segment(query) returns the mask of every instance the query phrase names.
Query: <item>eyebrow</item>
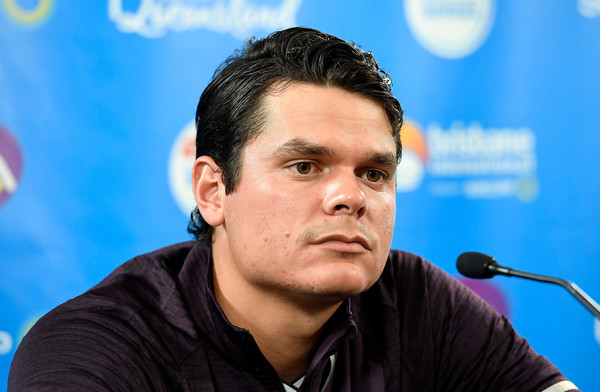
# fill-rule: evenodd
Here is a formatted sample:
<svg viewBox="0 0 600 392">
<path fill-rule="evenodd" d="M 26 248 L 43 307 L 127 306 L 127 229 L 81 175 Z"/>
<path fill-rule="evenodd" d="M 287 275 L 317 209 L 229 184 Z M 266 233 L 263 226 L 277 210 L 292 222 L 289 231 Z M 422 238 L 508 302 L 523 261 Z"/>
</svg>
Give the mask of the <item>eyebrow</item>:
<svg viewBox="0 0 600 392">
<path fill-rule="evenodd" d="M 309 156 L 322 156 L 329 157 L 335 155 L 334 151 L 326 147 L 313 143 L 301 138 L 294 138 L 280 146 L 277 149 L 273 154 L 275 156 L 282 154 L 291 153 Z M 364 157 L 364 161 L 372 163 L 395 170 L 398 165 L 398 161 L 395 154 L 390 152 L 391 153 L 366 153 Z"/>
<path fill-rule="evenodd" d="M 294 153 L 302 155 L 329 156 L 333 156 L 334 152 L 330 149 L 326 147 L 313 143 L 307 141 L 301 138 L 294 138 L 280 146 L 274 153 L 273 155 L 278 155 L 286 153 Z"/>
<path fill-rule="evenodd" d="M 391 153 L 376 153 L 369 156 L 368 161 L 373 162 L 384 167 L 388 167 L 388 168 L 396 170 L 399 163 L 395 154 Z"/>
</svg>

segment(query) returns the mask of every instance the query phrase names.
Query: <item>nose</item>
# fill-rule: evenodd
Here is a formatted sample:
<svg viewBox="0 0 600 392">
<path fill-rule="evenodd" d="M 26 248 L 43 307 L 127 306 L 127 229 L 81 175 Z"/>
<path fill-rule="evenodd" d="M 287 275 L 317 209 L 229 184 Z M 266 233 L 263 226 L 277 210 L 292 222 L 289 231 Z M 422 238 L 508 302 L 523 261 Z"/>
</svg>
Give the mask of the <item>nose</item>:
<svg viewBox="0 0 600 392">
<path fill-rule="evenodd" d="M 349 173 L 341 173 L 331 178 L 327 185 L 326 194 L 323 200 L 323 210 L 330 215 L 338 215 L 342 214 L 351 215 L 357 214 L 358 218 L 364 216 L 367 211 L 366 196 L 357 177 L 354 172 Z"/>
</svg>

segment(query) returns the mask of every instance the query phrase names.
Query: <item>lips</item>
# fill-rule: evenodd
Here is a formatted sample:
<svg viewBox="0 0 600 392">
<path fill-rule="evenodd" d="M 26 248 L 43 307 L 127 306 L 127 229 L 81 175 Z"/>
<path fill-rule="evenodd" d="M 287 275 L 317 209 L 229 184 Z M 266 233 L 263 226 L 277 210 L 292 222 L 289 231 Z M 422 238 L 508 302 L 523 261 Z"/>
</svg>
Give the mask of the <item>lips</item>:
<svg viewBox="0 0 600 392">
<path fill-rule="evenodd" d="M 356 236 L 348 236 L 336 234 L 323 237 L 315 241 L 314 244 L 319 245 L 325 245 L 341 251 L 354 253 L 358 252 L 369 251 L 371 248 L 366 238 L 360 235 Z"/>
</svg>

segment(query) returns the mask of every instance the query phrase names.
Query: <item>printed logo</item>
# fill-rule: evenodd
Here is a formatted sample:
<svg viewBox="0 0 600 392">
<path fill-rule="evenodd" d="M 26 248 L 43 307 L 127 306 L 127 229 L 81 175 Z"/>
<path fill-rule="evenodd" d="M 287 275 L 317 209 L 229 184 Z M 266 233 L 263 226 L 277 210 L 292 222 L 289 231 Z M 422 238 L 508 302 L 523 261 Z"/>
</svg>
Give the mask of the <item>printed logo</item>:
<svg viewBox="0 0 600 392">
<path fill-rule="evenodd" d="M 495 0 L 404 0 L 404 7 L 405 14 L 409 28 L 416 40 L 426 49 L 436 56 L 449 59 L 456 59 L 465 57 L 476 51 L 486 40 L 494 22 L 495 14 Z"/>
<path fill-rule="evenodd" d="M 510 319 L 510 311 L 507 300 L 501 290 L 492 283 L 484 281 L 464 278 L 458 278 L 458 280 L 476 293 L 495 309 L 499 313 Z"/>
<path fill-rule="evenodd" d="M 523 201 L 531 201 L 536 199 L 539 193 L 539 184 L 535 175 L 537 168 L 536 143 L 535 134 L 528 128 L 517 128 L 485 129 L 475 122 L 467 125 L 456 121 L 449 129 L 444 129 L 435 123 L 430 124 L 424 134 L 420 129 L 419 125 L 409 120 L 407 128 L 401 129 L 406 135 L 407 163 L 405 167 L 404 155 L 399 168 L 398 179 L 398 192 L 406 192 L 418 188 L 426 173 L 428 181 L 428 190 L 431 195 L 438 197 L 462 196 L 471 199 L 516 197 Z"/>
<path fill-rule="evenodd" d="M 191 121 L 182 129 L 174 142 L 170 153 L 168 173 L 171 191 L 178 206 L 184 214 L 189 215 L 196 205 L 192 189 L 192 169 L 195 159 L 196 146 L 195 145 L 196 133 L 194 121 Z"/>
<path fill-rule="evenodd" d="M 116 25 L 119 30 L 125 33 L 136 33 L 147 38 L 158 38 L 164 36 L 169 30 L 177 32 L 196 30 L 203 28 L 207 30 L 222 33 L 229 33 L 236 38 L 245 39 L 252 35 L 254 31 L 261 30 L 270 32 L 282 28 L 296 25 L 296 16 L 302 0 L 282 0 L 278 6 L 273 6 L 249 4 L 247 0 L 140 0 L 139 6 L 135 12 L 124 11 L 122 0 L 109 0 L 108 7 L 108 16 Z"/>
<path fill-rule="evenodd" d="M 22 159 L 20 149 L 16 141 L 8 131 L 0 126 L 0 208 L 6 201 L 17 189 L 22 169 Z"/>
<path fill-rule="evenodd" d="M 5 355 L 11 352 L 11 351 L 13 347 L 13 341 L 12 337 L 8 332 L 4 331 L 0 331 L 0 355 Z"/>
<path fill-rule="evenodd" d="M 579 0 L 577 4 L 577 8 L 580 14 L 585 17 L 592 18 L 600 16 L 600 0 Z"/>
<path fill-rule="evenodd" d="M 52 0 L 38 0 L 36 6 L 30 9 L 22 7 L 19 3 L 24 1 L 14 0 L 2 0 L 4 8 L 10 17 L 16 21 L 24 25 L 39 25 L 47 19 L 52 9 Z"/>
<path fill-rule="evenodd" d="M 397 192 L 409 192 L 414 190 L 419 187 L 425 173 L 425 169 L 428 159 L 427 147 L 425 138 L 423 132 L 418 124 L 410 120 L 406 120 L 401 129 L 402 153 L 402 159 L 396 174 Z"/>
</svg>

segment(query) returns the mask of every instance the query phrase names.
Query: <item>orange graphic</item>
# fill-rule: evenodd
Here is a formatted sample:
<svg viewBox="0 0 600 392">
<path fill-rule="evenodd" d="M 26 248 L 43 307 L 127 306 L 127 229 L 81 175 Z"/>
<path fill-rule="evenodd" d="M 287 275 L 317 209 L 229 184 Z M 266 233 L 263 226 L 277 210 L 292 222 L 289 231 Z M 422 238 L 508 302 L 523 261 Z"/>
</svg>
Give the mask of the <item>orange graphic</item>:
<svg viewBox="0 0 600 392">
<path fill-rule="evenodd" d="M 403 150 L 410 149 L 416 152 L 419 156 L 423 162 L 427 162 L 428 158 L 427 145 L 423 132 L 420 126 L 415 122 L 409 119 L 405 121 L 401 129 L 401 138 Z"/>
</svg>

